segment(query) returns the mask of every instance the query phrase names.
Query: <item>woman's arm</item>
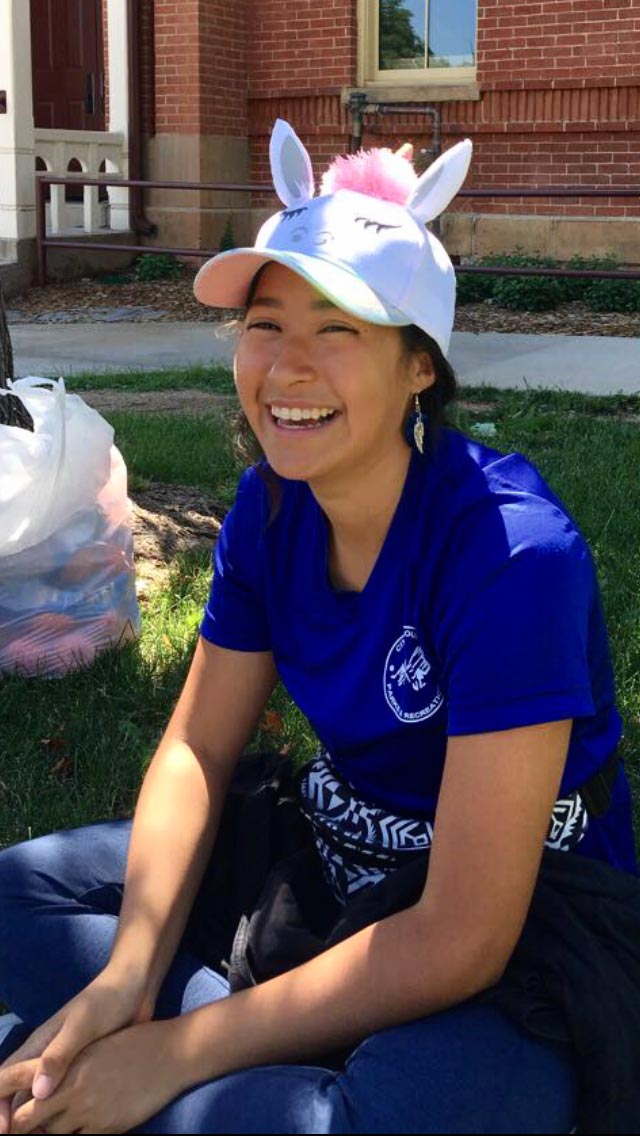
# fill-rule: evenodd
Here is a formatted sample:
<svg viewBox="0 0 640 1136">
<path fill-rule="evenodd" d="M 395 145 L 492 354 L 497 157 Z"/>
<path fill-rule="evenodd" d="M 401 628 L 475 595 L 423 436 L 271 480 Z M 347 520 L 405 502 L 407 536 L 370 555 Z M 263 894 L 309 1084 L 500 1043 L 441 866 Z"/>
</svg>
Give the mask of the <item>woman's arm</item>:
<svg viewBox="0 0 640 1136">
<path fill-rule="evenodd" d="M 148 998 L 153 1002 L 179 943 L 215 840 L 221 811 L 235 765 L 252 734 L 277 678 L 270 652 L 254 653 L 225 650 L 200 638 L 184 689 L 159 747 L 145 776 L 135 813 L 129 850 L 123 902 L 109 968 L 111 972 L 138 973 L 146 986 Z"/>
<path fill-rule="evenodd" d="M 498 980 L 516 943 L 527 912 L 566 755 L 571 722 L 450 739 L 438 808 L 429 873 L 423 895 L 415 906 L 368 927 L 308 963 L 262 985 L 234 994 L 176 1019 L 137 1025 L 104 1038 L 79 1055 L 59 1089 L 47 1101 L 29 1101 L 14 1115 L 15 1132 L 30 1132 L 56 1118 L 62 1131 L 125 1131 L 141 1123 L 188 1087 L 250 1065 L 313 1060 L 334 1049 L 352 1045 L 372 1032 L 439 1011 L 469 997 Z M 5 1074 L 6 1093 L 29 1085 L 36 1063 L 24 1062 Z M 148 920 L 159 929 L 165 907 Z"/>
<path fill-rule="evenodd" d="M 0 1070 L 0 1131 L 7 1131 L 13 1078 L 28 1077 L 21 1088 L 32 1084 L 39 1097 L 48 1096 L 64 1077 L 72 1061 L 98 1039 L 116 1035 L 134 1022 L 148 1022 L 153 1013 L 157 994 L 181 938 L 216 835 L 221 810 L 232 773 L 274 685 L 276 674 L 270 653 L 248 653 L 222 649 L 200 639 L 183 691 L 168 727 L 146 775 L 134 817 L 121 915 L 110 961 L 94 981 L 37 1030 Z"/>
<path fill-rule="evenodd" d="M 375 1031 L 436 1012 L 465 999 L 498 981 L 521 933 L 537 875 L 550 816 L 557 795 L 569 742 L 571 722 L 567 721 L 494 733 L 450 739 L 438 807 L 428 879 L 422 897 L 415 906 L 366 928 L 308 963 L 262 985 L 197 1010 L 170 1023 L 175 1061 L 179 1063 L 183 1088 L 250 1065 L 313 1059 L 336 1048 L 351 1045 Z"/>
</svg>

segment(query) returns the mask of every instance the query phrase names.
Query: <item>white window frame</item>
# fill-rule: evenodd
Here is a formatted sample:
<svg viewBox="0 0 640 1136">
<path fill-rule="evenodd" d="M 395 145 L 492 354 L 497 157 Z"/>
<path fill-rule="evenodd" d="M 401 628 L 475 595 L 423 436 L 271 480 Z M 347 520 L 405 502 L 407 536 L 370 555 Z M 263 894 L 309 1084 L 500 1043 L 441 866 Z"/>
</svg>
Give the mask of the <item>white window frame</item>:
<svg viewBox="0 0 640 1136">
<path fill-rule="evenodd" d="M 476 77 L 476 65 L 462 67 L 440 68 L 391 69 L 381 70 L 378 65 L 379 55 L 379 0 L 357 0 L 358 36 L 358 85 L 362 87 L 392 87 L 397 88 L 423 86 L 459 86 L 467 82 L 474 82 Z M 476 26 L 476 55 L 478 30 Z"/>
</svg>

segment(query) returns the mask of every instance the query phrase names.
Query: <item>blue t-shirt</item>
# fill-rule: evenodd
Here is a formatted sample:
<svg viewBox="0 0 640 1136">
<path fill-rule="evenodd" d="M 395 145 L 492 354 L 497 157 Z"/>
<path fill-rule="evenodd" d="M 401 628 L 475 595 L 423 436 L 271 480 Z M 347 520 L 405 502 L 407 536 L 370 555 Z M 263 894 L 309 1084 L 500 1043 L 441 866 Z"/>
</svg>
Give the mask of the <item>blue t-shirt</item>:
<svg viewBox="0 0 640 1136">
<path fill-rule="evenodd" d="M 306 714 L 338 771 L 363 798 L 396 814 L 425 818 L 434 816 L 448 737 L 507 729 L 569 718 L 575 719 L 560 795 L 571 794 L 600 768 L 619 742 L 622 723 L 615 707 L 611 661 L 599 590 L 590 551 L 571 517 L 531 464 L 520 454 L 503 455 L 452 430 L 442 430 L 435 452 L 427 458 L 413 452 L 402 495 L 370 578 L 362 592 L 336 592 L 328 576 L 328 522 L 306 482 L 283 480 L 279 512 L 271 522 L 267 486 L 254 468 L 244 473 L 215 550 L 213 583 L 201 630 L 203 637 L 230 650 L 271 651 L 280 676 L 295 703 Z M 592 818 L 576 850 L 636 870 L 627 778 L 621 769 L 611 807 L 603 819 Z"/>
</svg>

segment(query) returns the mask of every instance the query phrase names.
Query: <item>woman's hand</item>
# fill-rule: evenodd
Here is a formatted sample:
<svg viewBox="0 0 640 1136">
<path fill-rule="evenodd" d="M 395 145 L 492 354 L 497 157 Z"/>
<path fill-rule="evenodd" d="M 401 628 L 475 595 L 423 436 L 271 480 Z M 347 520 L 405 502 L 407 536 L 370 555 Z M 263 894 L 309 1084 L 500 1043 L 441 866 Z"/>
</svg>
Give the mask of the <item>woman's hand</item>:
<svg viewBox="0 0 640 1136">
<path fill-rule="evenodd" d="M 90 984 L 39 1027 L 13 1055 L 0 1066 L 0 1133 L 9 1132 L 12 1095 L 17 1091 L 11 1087 L 14 1080 L 13 1069 L 28 1063 L 33 1075 L 28 1085 L 21 1082 L 20 1089 L 32 1091 L 34 1096 L 41 1099 L 48 1097 L 62 1081 L 74 1058 L 93 1042 L 134 1023 L 148 1022 L 153 1014 L 154 1002 L 147 990 L 146 979 L 130 972 L 125 975 L 108 966 Z"/>
<path fill-rule="evenodd" d="M 19 1106 L 12 1117 L 11 1133 L 31 1133 L 41 1128 L 48 1133 L 124 1133 L 141 1124 L 159 1111 L 185 1088 L 180 1081 L 180 1062 L 178 1058 L 178 1032 L 175 1028 L 175 1020 L 139 1024 L 102 1038 L 85 1048 L 72 1064 L 59 1088 L 44 1101 L 33 1099 Z M 12 1091 L 20 1091 L 31 1083 L 37 1060 L 17 1064 L 10 1070 Z"/>
</svg>

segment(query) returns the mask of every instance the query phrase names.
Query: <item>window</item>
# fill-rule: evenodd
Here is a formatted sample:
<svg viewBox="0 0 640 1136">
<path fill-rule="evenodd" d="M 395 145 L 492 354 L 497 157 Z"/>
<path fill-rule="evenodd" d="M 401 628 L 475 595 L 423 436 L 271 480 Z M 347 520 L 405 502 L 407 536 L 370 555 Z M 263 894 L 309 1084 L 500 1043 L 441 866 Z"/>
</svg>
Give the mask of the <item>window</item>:
<svg viewBox="0 0 640 1136">
<path fill-rule="evenodd" d="M 360 0 L 361 42 L 364 65 L 362 79 L 375 83 L 442 82 L 473 78 L 475 72 L 476 48 L 477 0 Z"/>
</svg>

